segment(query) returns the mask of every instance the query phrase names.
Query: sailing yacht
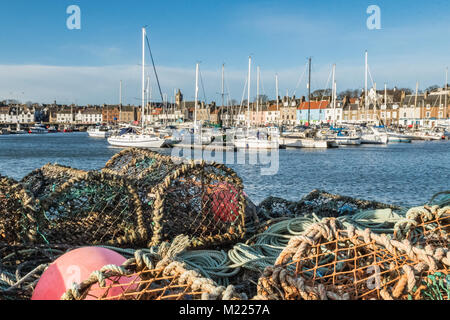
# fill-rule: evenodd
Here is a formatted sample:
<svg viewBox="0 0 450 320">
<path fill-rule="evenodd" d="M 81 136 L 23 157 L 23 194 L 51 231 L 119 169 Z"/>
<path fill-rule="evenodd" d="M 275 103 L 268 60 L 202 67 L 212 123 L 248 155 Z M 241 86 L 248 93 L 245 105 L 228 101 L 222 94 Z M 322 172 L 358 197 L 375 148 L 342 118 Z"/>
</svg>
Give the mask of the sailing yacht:
<svg viewBox="0 0 450 320">
<path fill-rule="evenodd" d="M 268 132 L 264 132 L 264 130 L 259 130 L 255 129 L 251 130 L 250 125 L 250 100 L 251 66 L 251 57 L 249 57 L 248 82 L 248 94 L 247 101 L 248 115 L 247 130 L 245 135 L 240 137 L 236 136 L 234 140 L 234 147 L 241 149 L 279 149 L 280 146 L 279 141 L 279 134 L 273 136 Z M 257 103 L 257 107 L 258 109 L 259 98 L 259 79 L 260 75 L 258 67 Z"/>
<path fill-rule="evenodd" d="M 144 116 L 141 116 L 141 124 L 142 126 L 140 130 L 137 130 L 133 128 L 127 128 L 123 129 L 116 135 L 111 136 L 107 140 L 110 145 L 117 147 L 128 147 L 151 148 L 160 148 L 165 144 L 165 140 L 152 133 L 147 133 L 145 129 L 144 120 Z M 145 49 L 146 31 L 145 26 L 142 30 L 142 106 L 141 115 L 144 115 L 145 97 Z"/>
<path fill-rule="evenodd" d="M 362 144 L 387 144 L 388 142 L 388 135 L 386 132 L 382 132 L 379 127 L 369 127 L 365 128 L 362 128 L 361 141 Z"/>
</svg>

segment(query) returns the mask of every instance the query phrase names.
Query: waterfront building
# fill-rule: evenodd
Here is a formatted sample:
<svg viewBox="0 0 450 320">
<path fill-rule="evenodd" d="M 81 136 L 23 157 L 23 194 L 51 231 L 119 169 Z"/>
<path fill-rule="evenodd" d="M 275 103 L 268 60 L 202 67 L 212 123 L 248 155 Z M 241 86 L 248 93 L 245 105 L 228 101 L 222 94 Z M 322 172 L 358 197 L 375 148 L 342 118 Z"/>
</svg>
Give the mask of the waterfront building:
<svg viewBox="0 0 450 320">
<path fill-rule="evenodd" d="M 338 123 L 342 122 L 343 118 L 343 102 L 339 101 L 336 102 L 336 107 L 334 108 L 332 104 L 328 104 L 327 108 L 325 110 L 325 118 L 326 122 L 333 123 Z"/>
<path fill-rule="evenodd" d="M 56 114 L 56 122 L 59 123 L 73 123 L 75 119 L 72 108 L 68 107 L 70 108 L 65 108 L 57 111 Z"/>
<path fill-rule="evenodd" d="M 117 124 L 119 120 L 120 114 L 120 110 L 119 106 L 115 105 L 103 105 L 102 108 L 102 117 L 103 123 L 112 124 Z"/>
<path fill-rule="evenodd" d="M 103 121 L 102 111 L 98 108 L 96 107 L 92 107 L 88 106 L 88 107 L 82 109 L 78 111 L 75 117 L 75 121 L 76 123 L 87 124 L 95 124 L 102 123 Z"/>
<path fill-rule="evenodd" d="M 285 96 L 282 101 L 280 109 L 280 121 L 282 125 L 295 125 L 297 122 L 297 109 L 300 104 L 305 101 L 305 96 L 300 99 L 296 99 L 295 94 L 292 98 Z"/>
<path fill-rule="evenodd" d="M 318 123 L 327 122 L 326 117 L 326 110 L 329 106 L 330 102 L 327 100 L 323 100 L 319 101 L 311 101 L 311 104 L 309 108 L 309 102 L 306 101 L 301 103 L 297 110 L 297 124 L 306 124 L 308 121 L 308 110 L 310 110 L 309 115 L 310 113 L 309 119 L 310 117 L 310 123 Z"/>
<path fill-rule="evenodd" d="M 270 124 L 274 125 L 279 123 L 280 121 L 280 114 L 281 114 L 279 106 L 277 108 L 277 105 L 271 105 L 267 107 L 267 108 L 264 112 L 264 124 L 266 125 L 270 125 Z"/>
<path fill-rule="evenodd" d="M 441 125 L 450 124 L 449 119 L 450 118 L 449 111 L 449 104 L 445 107 L 445 94 L 449 95 L 446 91 L 441 90 L 433 93 L 426 92 L 422 94 L 413 94 L 404 96 L 401 103 L 399 122 L 401 125 L 408 126 L 415 125 L 413 126 L 433 127 L 437 125 Z M 447 97 L 447 104 L 450 99 L 449 97 Z"/>
<path fill-rule="evenodd" d="M 138 121 L 138 118 L 137 113 L 141 114 L 140 113 L 140 109 L 139 112 L 136 107 L 128 105 L 129 106 L 120 106 L 119 109 L 119 118 L 120 123 L 132 124 L 133 122 Z M 140 117 L 139 115 L 139 119 L 140 121 Z"/>
</svg>

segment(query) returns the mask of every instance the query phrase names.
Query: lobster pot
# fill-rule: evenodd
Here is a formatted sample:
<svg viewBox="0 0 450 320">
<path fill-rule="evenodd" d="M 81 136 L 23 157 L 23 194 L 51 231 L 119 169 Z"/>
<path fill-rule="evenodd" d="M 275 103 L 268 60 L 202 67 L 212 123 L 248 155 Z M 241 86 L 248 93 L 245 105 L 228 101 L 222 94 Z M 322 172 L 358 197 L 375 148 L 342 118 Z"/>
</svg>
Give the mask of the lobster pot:
<svg viewBox="0 0 450 320">
<path fill-rule="evenodd" d="M 138 179 L 142 180 L 144 178 L 156 180 L 158 176 L 164 178 L 169 173 L 181 162 L 179 158 L 173 158 L 169 156 L 162 155 L 156 152 L 144 149 L 132 148 L 127 148 L 115 155 L 108 161 L 103 169 L 104 172 L 115 173 L 126 176 L 133 179 Z M 151 173 L 155 174 L 157 175 L 151 175 Z"/>
<path fill-rule="evenodd" d="M 150 228 L 153 233 L 149 245 L 157 245 L 162 241 L 171 240 L 178 235 L 185 234 L 192 237 L 192 247 L 199 247 L 230 242 L 243 238 L 244 233 L 246 200 L 243 191 L 242 181 L 234 171 L 221 164 L 188 161 L 180 158 L 165 156 L 152 151 L 130 148 L 122 151 L 109 160 L 102 172 L 119 175 L 134 182 L 144 211 L 151 213 L 152 219 Z"/>
<path fill-rule="evenodd" d="M 368 230 L 364 231 L 356 230 L 353 226 L 346 229 L 342 228 L 335 219 L 325 219 L 320 223 L 311 226 L 304 235 L 292 238 L 277 260 L 274 267 L 267 268 L 258 282 L 258 298 L 265 299 L 291 299 L 318 300 L 365 299 L 421 299 L 428 288 L 424 283 L 430 283 L 425 280 L 438 274 L 449 275 L 450 255 L 447 247 L 423 247 L 414 246 L 407 240 L 401 241 L 391 240 L 387 236 L 374 234 Z M 448 293 L 443 292 L 440 294 L 445 297 Z"/>
<path fill-rule="evenodd" d="M 0 176 L 0 244 L 3 243 L 11 244 L 31 242 L 37 237 L 36 227 L 36 211 L 37 211 L 34 198 L 20 183 L 12 179 Z"/>
<path fill-rule="evenodd" d="M 390 208 L 394 210 L 399 210 L 402 208 L 373 201 L 356 199 L 346 196 L 332 194 L 319 190 L 315 190 L 293 205 L 291 202 L 289 209 L 296 215 L 302 215 L 307 213 L 314 212 L 319 216 L 324 217 L 338 217 L 345 214 L 352 214 L 359 210 L 374 209 L 381 209 Z"/>
<path fill-rule="evenodd" d="M 45 240 L 51 243 L 64 244 L 77 244 L 81 245 L 94 244 L 105 244 L 121 246 L 134 246 L 145 245 L 149 232 L 148 226 L 149 216 L 145 216 L 136 190 L 131 183 L 120 176 L 96 172 L 89 172 L 66 182 L 42 201 L 41 205 L 46 224 L 40 227 L 41 233 L 45 236 Z"/>
<path fill-rule="evenodd" d="M 192 163 L 182 165 L 168 176 L 162 182 L 151 189 L 149 195 L 153 213 L 154 231 L 151 245 L 156 245 L 162 241 L 169 240 L 180 234 L 185 234 L 192 237 L 192 247 L 202 247 L 232 242 L 242 238 L 245 231 L 245 213 L 246 201 L 241 180 L 234 171 L 220 164 Z"/>
<path fill-rule="evenodd" d="M 102 171 L 110 174 L 114 174 L 122 176 L 131 181 L 137 186 L 139 197 L 146 210 L 152 210 L 146 207 L 150 200 L 148 196 L 148 191 L 153 187 L 159 184 L 177 168 L 183 161 L 179 158 L 172 158 L 149 150 L 133 148 L 129 148 L 122 151 L 111 158 L 102 170 Z"/>
<path fill-rule="evenodd" d="M 246 297 L 236 292 L 235 288 L 231 285 L 226 288 L 218 285 L 211 279 L 203 277 L 201 274 L 187 266 L 184 262 L 170 254 L 174 252 L 178 254 L 180 248 L 172 247 L 166 247 L 167 251 L 162 256 L 160 252 L 145 252 L 140 250 L 135 252 L 133 257 L 128 260 L 121 266 L 108 265 L 95 272 L 77 286 L 72 287 L 62 296 L 63 300 L 187 300 L 239 300 Z M 164 247 L 164 242 L 160 248 Z"/>
<path fill-rule="evenodd" d="M 74 169 L 69 167 L 53 164 L 46 164 L 41 168 L 33 171 L 22 179 L 21 182 L 27 190 L 28 190 L 33 194 L 35 198 L 41 200 L 47 197 L 66 182 L 74 178 L 88 175 L 86 171 Z"/>
<path fill-rule="evenodd" d="M 435 247 L 441 247 L 448 248 L 450 241 L 450 206 L 439 207 L 438 205 L 430 206 L 426 206 L 420 207 L 410 208 L 406 214 L 406 218 L 404 221 L 400 221 L 395 227 L 394 237 L 397 239 L 408 239 L 411 243 L 422 246 L 427 245 L 431 245 Z"/>
</svg>

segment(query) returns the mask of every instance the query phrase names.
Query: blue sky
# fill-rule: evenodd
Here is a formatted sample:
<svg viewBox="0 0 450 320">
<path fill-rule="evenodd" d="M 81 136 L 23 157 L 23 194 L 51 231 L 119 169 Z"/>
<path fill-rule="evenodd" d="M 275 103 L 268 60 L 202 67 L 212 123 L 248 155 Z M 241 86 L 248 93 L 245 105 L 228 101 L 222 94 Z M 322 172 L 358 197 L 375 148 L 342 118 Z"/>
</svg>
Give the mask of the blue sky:
<svg viewBox="0 0 450 320">
<path fill-rule="evenodd" d="M 257 64 L 261 67 L 263 92 L 272 98 L 275 94 L 274 75 L 279 74 L 281 94 L 296 92 L 297 96 L 306 94 L 306 86 L 304 77 L 296 90 L 299 78 L 303 74 L 308 55 L 313 57 L 313 89 L 325 87 L 333 63 L 337 64 L 337 90 L 362 87 L 364 82 L 364 51 L 368 49 L 371 74 L 378 87 L 388 86 L 413 87 L 418 80 L 422 89 L 430 85 L 444 83 L 445 67 L 449 65 L 450 2 L 446 0 L 418 1 L 395 0 L 387 1 L 374 0 L 322 1 L 224 1 L 204 0 L 164 1 L 42 0 L 38 1 L 18 0 L 3 0 L 0 4 L 1 17 L 0 22 L 0 98 L 16 98 L 23 100 L 85 104 L 118 103 L 119 80 L 124 81 L 124 103 L 137 104 L 140 90 L 140 27 L 149 25 L 149 36 L 163 91 L 172 97 L 174 89 L 181 88 L 188 100 L 193 99 L 195 62 L 200 61 L 207 100 L 217 100 L 220 89 L 220 69 L 223 62 L 226 66 L 226 82 L 231 98 L 241 101 L 247 71 L 248 55 L 253 55 L 253 80 Z M 67 30 L 66 25 L 66 8 L 73 3 L 81 7 L 81 30 Z M 365 26 L 368 15 L 366 10 L 369 5 L 378 5 L 381 10 L 381 30 L 370 30 Z M 256 80 L 252 82 L 252 96 L 256 95 Z"/>
</svg>

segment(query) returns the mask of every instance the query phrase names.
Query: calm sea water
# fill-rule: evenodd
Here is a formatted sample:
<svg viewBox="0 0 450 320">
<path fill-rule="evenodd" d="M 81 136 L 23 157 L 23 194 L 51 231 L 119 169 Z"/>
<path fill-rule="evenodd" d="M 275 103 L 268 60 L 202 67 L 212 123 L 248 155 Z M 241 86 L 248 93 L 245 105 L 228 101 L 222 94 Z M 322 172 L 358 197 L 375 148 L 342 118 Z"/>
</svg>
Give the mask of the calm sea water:
<svg viewBox="0 0 450 320">
<path fill-rule="evenodd" d="M 376 146 L 364 145 L 357 147 L 346 147 L 324 150 L 280 150 L 278 157 L 268 157 L 272 162 L 272 167 L 278 166 L 277 174 L 270 175 L 261 175 L 261 168 L 268 168 L 271 164 L 249 164 L 248 158 L 245 164 L 236 164 L 237 159 L 230 165 L 243 179 L 247 194 L 257 203 L 269 196 L 276 196 L 291 200 L 298 200 L 314 189 L 321 189 L 334 193 L 406 206 L 421 205 L 437 192 L 450 189 L 450 141 L 418 142 L 408 144 L 392 144 L 385 146 Z M 109 158 L 121 150 L 108 146 L 106 140 L 91 138 L 85 133 L 60 133 L 43 135 L 18 135 L 0 136 L 0 174 L 19 180 L 31 171 L 48 163 L 56 163 L 86 170 L 102 168 Z M 162 149 L 161 152 L 172 153 L 170 149 Z"/>
</svg>

